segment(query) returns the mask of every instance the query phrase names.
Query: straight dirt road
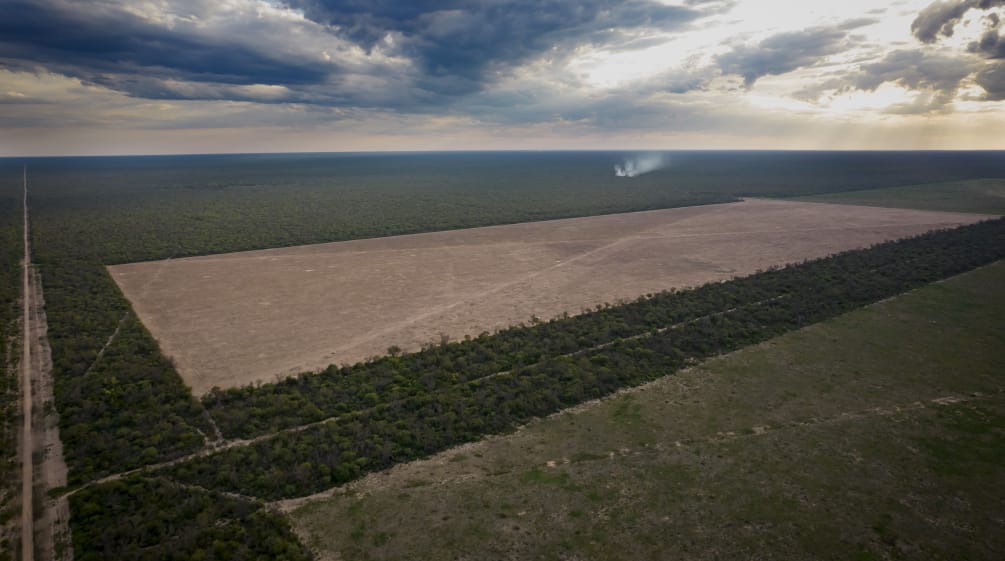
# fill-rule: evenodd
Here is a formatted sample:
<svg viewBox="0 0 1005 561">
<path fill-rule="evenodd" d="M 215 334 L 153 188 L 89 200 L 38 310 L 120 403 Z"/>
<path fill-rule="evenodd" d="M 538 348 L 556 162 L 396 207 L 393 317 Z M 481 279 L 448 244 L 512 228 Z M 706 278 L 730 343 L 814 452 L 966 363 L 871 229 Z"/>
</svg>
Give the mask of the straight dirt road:
<svg viewBox="0 0 1005 561">
<path fill-rule="evenodd" d="M 28 223 L 27 188 L 26 166 L 23 173 L 24 192 L 23 197 L 23 238 L 24 252 L 22 298 L 23 306 L 23 337 L 22 346 L 23 352 L 21 364 L 22 398 L 22 441 L 21 445 L 22 461 L 22 499 L 21 548 L 23 561 L 34 561 L 33 469 L 32 420 L 31 332 L 30 325 L 31 293 L 29 285 L 30 256 Z"/>
<path fill-rule="evenodd" d="M 40 273 L 31 263 L 29 220 L 27 198 L 27 175 L 24 169 L 23 228 L 24 259 L 23 276 L 23 331 L 21 371 L 22 409 L 22 433 L 20 446 L 22 465 L 21 560 L 60 561 L 73 560 L 69 526 L 69 507 L 66 497 L 50 497 L 50 490 L 66 487 L 67 471 L 58 428 L 59 416 L 52 408 L 54 387 L 51 354 L 47 336 L 47 321 Z"/>
</svg>

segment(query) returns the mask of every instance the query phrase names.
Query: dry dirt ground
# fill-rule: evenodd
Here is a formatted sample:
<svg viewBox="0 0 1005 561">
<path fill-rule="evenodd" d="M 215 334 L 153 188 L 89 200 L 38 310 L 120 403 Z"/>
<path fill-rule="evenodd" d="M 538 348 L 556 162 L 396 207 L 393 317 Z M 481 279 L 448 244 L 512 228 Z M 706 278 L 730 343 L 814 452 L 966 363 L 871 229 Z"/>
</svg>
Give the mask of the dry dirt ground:
<svg viewBox="0 0 1005 561">
<path fill-rule="evenodd" d="M 692 286 L 931 230 L 979 221 L 984 215 L 764 200 L 749 200 L 735 203 L 579 218 L 323 244 L 111 266 L 109 272 L 197 396 L 215 387 L 234 387 L 384 354 L 392 344 L 411 351 L 445 336 L 456 339 L 528 321 L 533 316 L 548 318 L 675 287 Z"/>
</svg>

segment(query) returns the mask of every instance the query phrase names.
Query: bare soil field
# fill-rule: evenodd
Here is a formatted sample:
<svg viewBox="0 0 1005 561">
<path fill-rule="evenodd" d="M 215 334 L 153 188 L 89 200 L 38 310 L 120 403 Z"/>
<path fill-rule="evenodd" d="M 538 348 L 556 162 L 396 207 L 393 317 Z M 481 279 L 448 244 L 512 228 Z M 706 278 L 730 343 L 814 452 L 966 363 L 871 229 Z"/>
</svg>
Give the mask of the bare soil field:
<svg viewBox="0 0 1005 561">
<path fill-rule="evenodd" d="M 391 345 L 413 351 L 428 343 L 496 330 L 538 317 L 546 319 L 671 288 L 693 286 L 928 231 L 980 221 L 985 215 L 781 201 L 750 200 L 734 203 L 468 229 L 111 266 L 108 270 L 191 389 L 199 396 L 215 386 L 230 387 L 275 379 L 337 363 L 351 363 L 385 353 Z"/>
</svg>

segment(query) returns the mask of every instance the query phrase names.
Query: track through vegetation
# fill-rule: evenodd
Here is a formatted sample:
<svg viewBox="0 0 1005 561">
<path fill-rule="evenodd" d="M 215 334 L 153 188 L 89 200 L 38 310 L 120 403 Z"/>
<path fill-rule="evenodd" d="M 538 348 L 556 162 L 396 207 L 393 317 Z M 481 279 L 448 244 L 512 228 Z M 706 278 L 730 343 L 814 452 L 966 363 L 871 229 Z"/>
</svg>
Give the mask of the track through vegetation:
<svg viewBox="0 0 1005 561">
<path fill-rule="evenodd" d="M 33 450 L 32 383 L 31 338 L 32 334 L 31 323 L 31 293 L 29 280 L 31 264 L 28 221 L 27 171 L 25 166 L 23 173 L 23 230 L 22 331 L 21 383 L 22 434 L 20 443 L 22 467 L 21 478 L 22 483 L 21 504 L 21 549 L 23 561 L 32 561 L 34 557 L 34 507 L 33 493 L 34 481 Z"/>
</svg>

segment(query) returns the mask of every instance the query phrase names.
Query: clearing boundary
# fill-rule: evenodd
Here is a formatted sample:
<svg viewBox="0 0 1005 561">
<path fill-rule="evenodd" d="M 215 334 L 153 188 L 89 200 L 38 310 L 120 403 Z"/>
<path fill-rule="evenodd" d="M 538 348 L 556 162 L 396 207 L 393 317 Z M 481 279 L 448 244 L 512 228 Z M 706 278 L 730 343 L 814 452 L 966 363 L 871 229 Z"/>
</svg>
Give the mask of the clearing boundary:
<svg viewBox="0 0 1005 561">
<path fill-rule="evenodd" d="M 111 266 L 110 273 L 188 385 L 200 396 L 215 386 L 224 388 L 264 382 L 337 363 L 348 364 L 383 354 L 393 345 L 410 352 L 432 342 L 490 332 L 537 317 L 547 319 L 671 288 L 693 286 L 920 233 L 980 221 L 985 215 L 759 200 L 734 203 L 538 222 Z"/>
</svg>

